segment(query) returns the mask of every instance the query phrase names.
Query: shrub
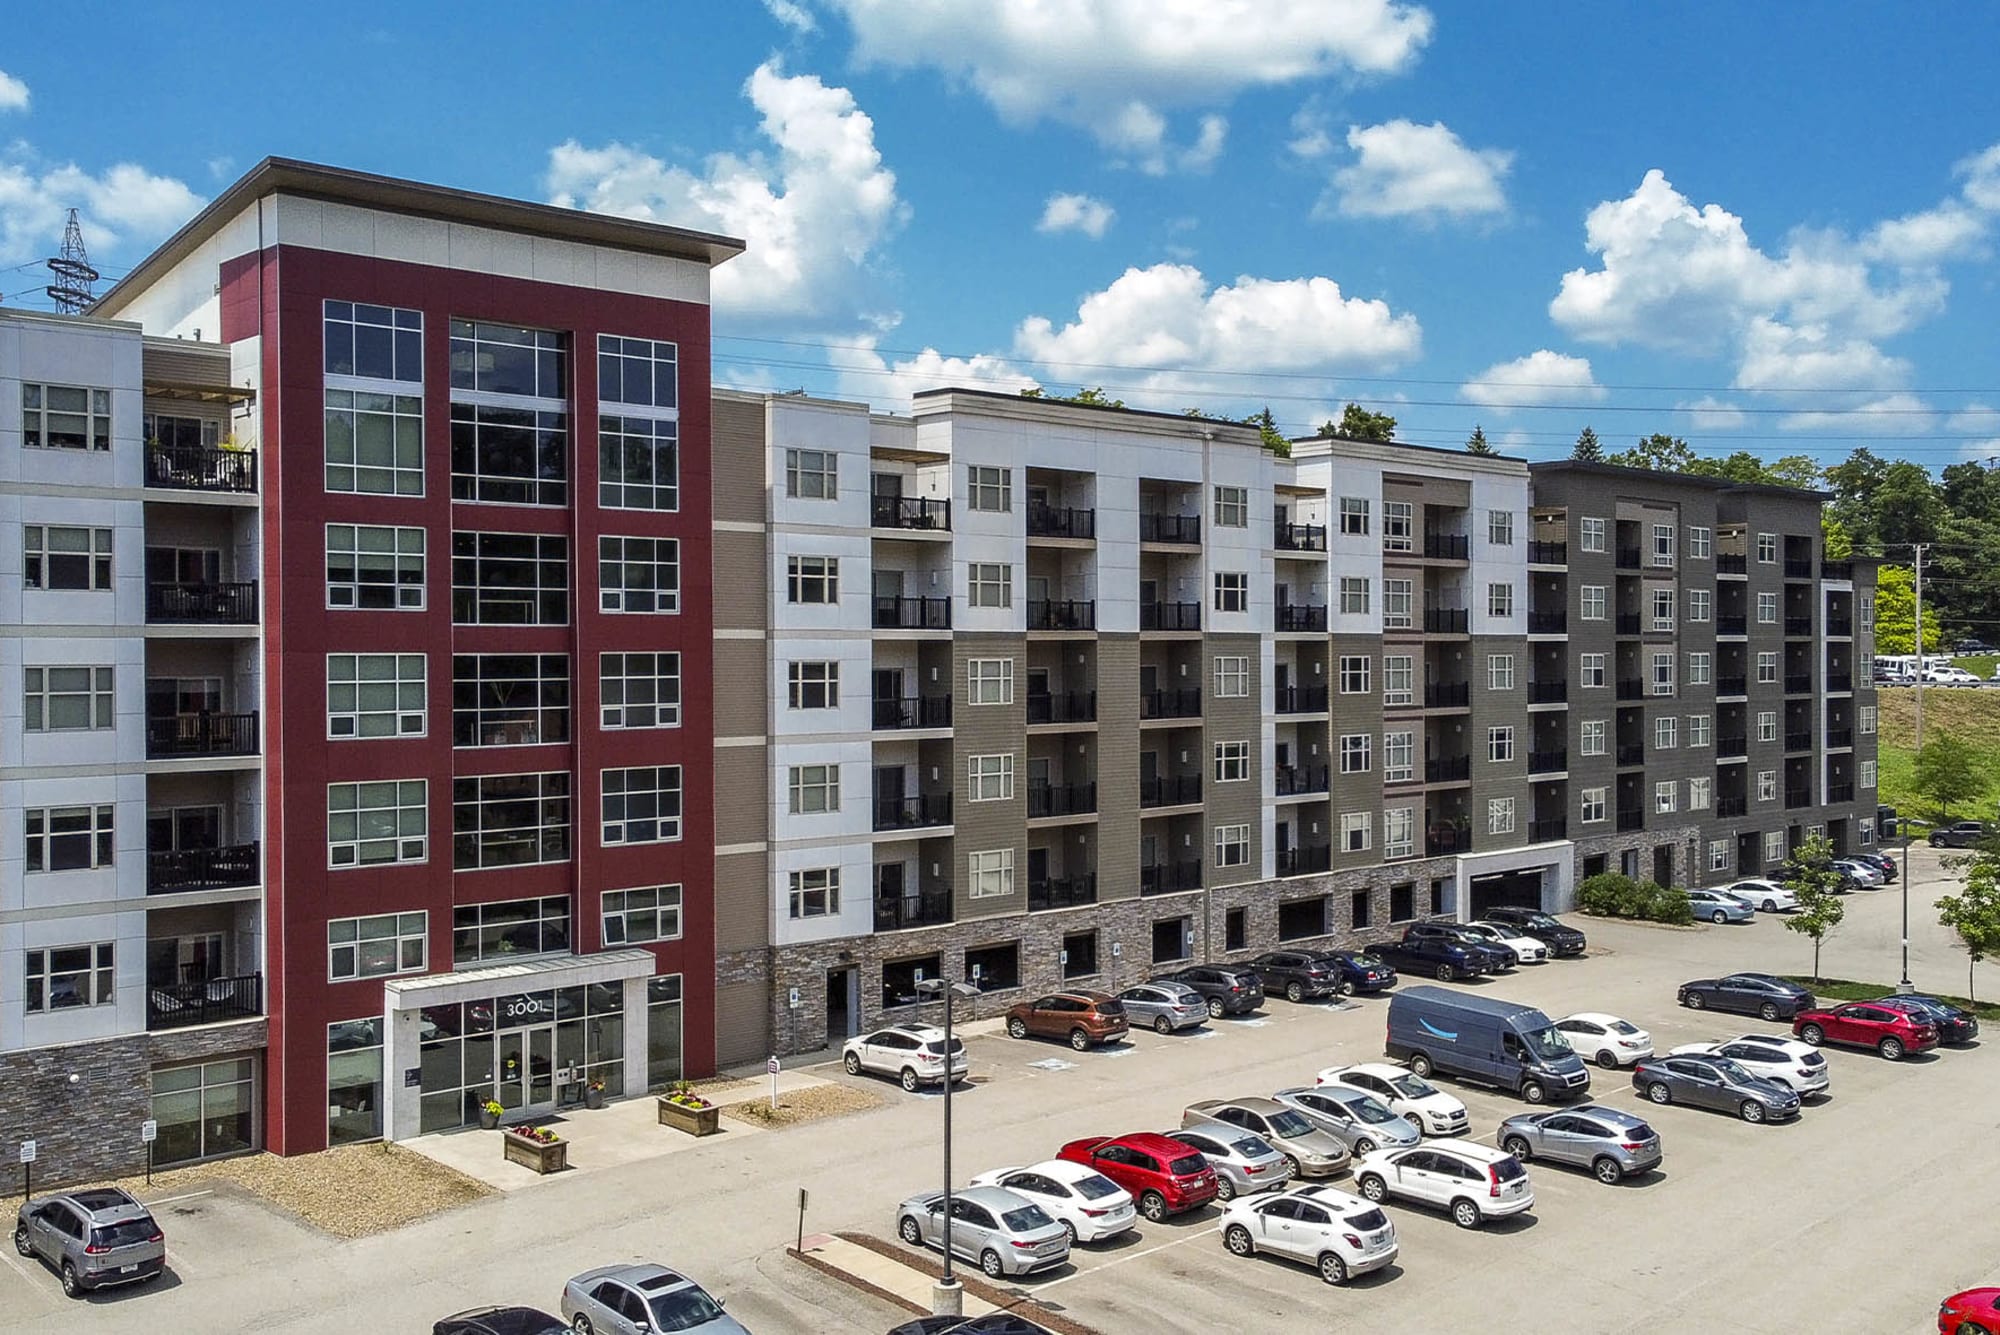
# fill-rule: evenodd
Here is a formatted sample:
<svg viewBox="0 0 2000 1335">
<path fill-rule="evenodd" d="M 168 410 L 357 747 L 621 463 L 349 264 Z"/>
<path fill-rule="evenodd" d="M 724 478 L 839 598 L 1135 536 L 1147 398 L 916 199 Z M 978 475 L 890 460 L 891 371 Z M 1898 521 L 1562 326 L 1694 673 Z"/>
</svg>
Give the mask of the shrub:
<svg viewBox="0 0 2000 1335">
<path fill-rule="evenodd" d="M 1684 925 L 1692 922 L 1692 913 L 1684 891 L 1663 887 L 1650 880 L 1639 881 L 1619 873 L 1603 873 L 1586 879 L 1578 888 L 1577 905 L 1579 911 L 1590 915 L 1634 919 Z"/>
</svg>

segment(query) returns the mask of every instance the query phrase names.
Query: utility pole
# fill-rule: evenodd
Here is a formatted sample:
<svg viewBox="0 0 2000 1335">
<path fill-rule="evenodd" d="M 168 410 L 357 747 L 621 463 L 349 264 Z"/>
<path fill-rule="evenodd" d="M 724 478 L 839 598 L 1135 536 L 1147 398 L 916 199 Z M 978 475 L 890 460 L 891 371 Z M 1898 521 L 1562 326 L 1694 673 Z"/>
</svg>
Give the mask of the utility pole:
<svg viewBox="0 0 2000 1335">
<path fill-rule="evenodd" d="M 1914 577 L 1915 605 L 1915 625 L 1914 646 L 1917 662 L 1915 694 L 1915 750 L 1920 753 L 1923 745 L 1923 682 L 1925 669 L 1923 632 L 1923 560 L 1928 543 L 1913 544 L 1915 554 Z"/>
</svg>

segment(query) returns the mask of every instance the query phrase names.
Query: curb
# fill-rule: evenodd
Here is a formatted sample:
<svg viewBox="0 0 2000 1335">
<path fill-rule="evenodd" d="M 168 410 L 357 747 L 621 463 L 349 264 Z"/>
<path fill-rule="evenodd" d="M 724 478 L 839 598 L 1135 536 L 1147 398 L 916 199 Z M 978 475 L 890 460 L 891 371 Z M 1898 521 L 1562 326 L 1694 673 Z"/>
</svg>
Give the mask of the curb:
<svg viewBox="0 0 2000 1335">
<path fill-rule="evenodd" d="M 1102 1335 L 1096 1328 L 1087 1326 L 1044 1306 L 1031 1294 L 1004 1290 L 987 1283 L 975 1270 L 971 1275 L 954 1266 L 954 1276 L 964 1291 L 1003 1311 L 1013 1312 L 1042 1326 L 1055 1335 Z M 837 1230 L 833 1236 L 889 1258 L 931 1278 L 942 1279 L 943 1268 L 926 1253 L 917 1253 L 864 1233 Z M 920 1315 L 929 1315 L 928 1310 L 909 1300 L 887 1292 L 817 1258 L 787 1246 L 787 1254 L 832 1277 Z"/>
</svg>

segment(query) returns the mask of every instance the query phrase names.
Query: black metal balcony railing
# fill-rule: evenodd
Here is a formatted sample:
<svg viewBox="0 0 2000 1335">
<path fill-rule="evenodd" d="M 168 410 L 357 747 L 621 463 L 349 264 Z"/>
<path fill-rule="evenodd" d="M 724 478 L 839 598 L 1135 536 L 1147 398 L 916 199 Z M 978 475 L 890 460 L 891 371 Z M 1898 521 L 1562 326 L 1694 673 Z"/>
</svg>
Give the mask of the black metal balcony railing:
<svg viewBox="0 0 2000 1335">
<path fill-rule="evenodd" d="M 1528 615 L 1528 632 L 1532 634 L 1557 634 L 1566 632 L 1567 622 L 1566 612 L 1561 611 L 1531 611 Z"/>
<path fill-rule="evenodd" d="M 1424 696 L 1426 708 L 1460 708 L 1469 706 L 1469 684 L 1465 682 L 1445 683 L 1426 683 Z"/>
<path fill-rule="evenodd" d="M 255 885 L 260 877 L 260 844 L 252 843 L 222 848 L 148 851 L 146 889 L 148 894 L 171 893 Z"/>
<path fill-rule="evenodd" d="M 1641 616 L 1636 613 L 1618 613 L 1615 617 L 1615 634 L 1619 636 L 1635 636 L 1641 633 Z"/>
<path fill-rule="evenodd" d="M 1470 778 L 1470 756 L 1451 757 L 1428 759 L 1425 764 L 1425 782 L 1433 784 L 1464 781 Z"/>
<path fill-rule="evenodd" d="M 1785 794 L 1785 805 L 1787 809 L 1798 809 L 1812 805 L 1812 791 L 1810 786 L 1800 787 L 1793 787 L 1787 786 Z"/>
<path fill-rule="evenodd" d="M 878 596 L 873 599 L 873 627 L 884 629 L 949 630 L 952 624 L 950 599 L 946 598 L 911 598 L 887 596 Z"/>
<path fill-rule="evenodd" d="M 1567 565 L 1567 543 L 1562 541 L 1531 540 L 1528 545 L 1529 551 L 1528 561 L 1532 564 L 1555 565 Z"/>
<path fill-rule="evenodd" d="M 1788 673 L 1784 680 L 1784 690 L 1786 694 L 1805 694 L 1811 691 L 1811 673 Z"/>
<path fill-rule="evenodd" d="M 1810 731 L 1787 731 L 1785 738 L 1785 750 L 1789 752 L 1809 751 L 1812 747 L 1812 739 Z"/>
<path fill-rule="evenodd" d="M 1854 731 L 1852 727 L 1827 730 L 1825 744 L 1828 750 L 1843 749 L 1849 749 L 1853 746 Z"/>
<path fill-rule="evenodd" d="M 1274 689 L 1274 712 L 1281 714 L 1314 713 L 1327 711 L 1329 697 L 1328 688 L 1321 686 L 1287 686 Z"/>
<path fill-rule="evenodd" d="M 948 694 L 928 697 L 909 697 L 898 699 L 877 699 L 873 701 L 873 727 L 877 730 L 895 730 L 945 728 L 952 725 L 952 699 Z"/>
<path fill-rule="evenodd" d="M 1619 744 L 1615 750 L 1615 761 L 1617 766 L 1622 767 L 1642 766 L 1645 761 L 1645 748 L 1643 744 Z"/>
<path fill-rule="evenodd" d="M 1179 776 L 1158 776 L 1140 781 L 1140 807 L 1147 808 L 1196 804 L 1201 801 L 1202 780 L 1200 775 L 1183 775 Z"/>
<path fill-rule="evenodd" d="M 1426 608 L 1424 614 L 1424 631 L 1430 634 L 1466 634 L 1469 630 L 1469 612 L 1462 608 Z"/>
<path fill-rule="evenodd" d="M 1717 816 L 1722 818 L 1741 817 L 1747 813 L 1747 799 L 1743 796 L 1737 796 L 1724 796 L 1716 798 L 1715 807 Z"/>
<path fill-rule="evenodd" d="M 1028 789 L 1028 818 L 1033 819 L 1094 813 L 1097 809 L 1097 795 L 1095 782 L 1067 784 L 1031 784 Z"/>
<path fill-rule="evenodd" d="M 1644 828 L 1644 812 L 1640 809 L 1624 809 L 1618 811 L 1616 815 L 1616 829 L 1621 832 L 1640 830 Z"/>
<path fill-rule="evenodd" d="M 1281 876 L 1295 876 L 1325 872 L 1331 868 L 1331 845 L 1316 845 L 1279 850 L 1276 856 L 1277 874 Z"/>
<path fill-rule="evenodd" d="M 1280 796 L 1325 793 L 1329 791 L 1330 772 L 1328 767 L 1280 767 L 1275 770 L 1275 795 Z"/>
<path fill-rule="evenodd" d="M 1140 893 L 1147 896 L 1199 889 L 1201 884 L 1202 862 L 1198 859 L 1142 866 L 1140 873 Z"/>
<path fill-rule="evenodd" d="M 1562 817 L 1554 817 L 1529 821 L 1529 840 L 1536 843 L 1559 840 L 1566 838 L 1566 819 Z"/>
<path fill-rule="evenodd" d="M 899 799 L 877 798 L 874 803 L 873 826 L 877 831 L 950 825 L 952 818 L 952 796 L 947 793 L 904 797 Z"/>
<path fill-rule="evenodd" d="M 1327 548 L 1327 530 L 1325 526 L 1287 523 L 1280 523 L 1275 525 L 1275 545 L 1278 550 L 1324 552 Z"/>
<path fill-rule="evenodd" d="M 1530 774 L 1543 774 L 1560 772 L 1566 769 L 1567 751 L 1563 749 L 1539 750 L 1529 752 L 1527 769 Z"/>
<path fill-rule="evenodd" d="M 1095 539 L 1095 509 L 1062 507 L 1036 503 L 1030 503 L 1026 518 L 1028 536 L 1080 539 Z"/>
<path fill-rule="evenodd" d="M 1641 564 L 1641 550 L 1636 547 L 1621 547 L 1616 550 L 1616 567 L 1620 569 L 1639 569 Z"/>
<path fill-rule="evenodd" d="M 1030 600 L 1027 605 L 1027 629 L 1031 631 L 1087 631 L 1095 628 L 1095 602 L 1087 600 Z"/>
<path fill-rule="evenodd" d="M 147 755 L 149 759 L 169 759 L 211 756 L 254 756 L 259 750 L 259 714 L 254 712 L 233 714 L 207 713 L 148 717 L 146 721 Z"/>
<path fill-rule="evenodd" d="M 1566 701 L 1568 684 L 1566 679 L 1538 680 L 1529 682 L 1529 703 L 1557 703 Z"/>
<path fill-rule="evenodd" d="M 1844 559 L 1839 560 L 1825 559 L 1821 561 L 1821 578 L 1827 580 L 1851 580 L 1853 576 L 1853 561 Z"/>
<path fill-rule="evenodd" d="M 1201 604 L 1188 602 L 1140 604 L 1140 630 L 1145 631 L 1197 631 L 1201 629 Z"/>
<path fill-rule="evenodd" d="M 877 528 L 942 531 L 950 528 L 950 500 L 878 495 L 871 497 L 871 525 Z"/>
<path fill-rule="evenodd" d="M 1718 553 L 1715 558 L 1718 573 L 1742 575 L 1747 574 L 1747 554 Z"/>
<path fill-rule="evenodd" d="M 202 446 L 166 446 L 151 444 L 146 451 L 146 486 L 156 488 L 248 494 L 258 491 L 258 453 L 253 450 L 233 450 Z"/>
<path fill-rule="evenodd" d="M 941 886 L 911 894 L 893 896 L 877 895 L 874 901 L 874 929 L 879 932 L 949 924 L 953 919 L 953 901 L 949 886 Z"/>
<path fill-rule="evenodd" d="M 1026 720 L 1028 724 L 1088 723 L 1096 721 L 1096 699 L 1094 691 L 1031 693 L 1026 696 Z"/>
<path fill-rule="evenodd" d="M 146 620 L 152 624 L 251 625 L 258 620 L 258 584 L 254 581 L 224 583 L 149 584 L 146 591 Z"/>
<path fill-rule="evenodd" d="M 1472 837 L 1469 827 L 1460 825 L 1442 825 L 1433 827 L 1427 831 L 1425 843 L 1427 856 L 1435 856 L 1468 852 L 1472 850 Z"/>
<path fill-rule="evenodd" d="M 1784 634 L 1789 637 L 1810 636 L 1812 632 L 1811 616 L 1787 616 L 1784 620 Z"/>
<path fill-rule="evenodd" d="M 1809 558 L 1785 558 L 1784 563 L 1784 578 L 1789 579 L 1811 579 L 1813 572 L 1813 561 Z"/>
<path fill-rule="evenodd" d="M 1424 556 L 1429 559 L 1465 561 L 1469 559 L 1469 539 L 1465 535 L 1430 533 L 1424 538 Z"/>
<path fill-rule="evenodd" d="M 1724 758 L 1746 757 L 1748 745 L 1747 735 L 1720 736 L 1716 741 L 1717 755 Z"/>
<path fill-rule="evenodd" d="M 1739 696 L 1747 694 L 1747 677 L 1743 675 L 1718 676 L 1716 680 L 1716 692 L 1718 696 Z"/>
<path fill-rule="evenodd" d="M 1826 620 L 1825 627 L 1827 635 L 1835 637 L 1851 637 L 1853 630 L 1853 622 L 1851 617 L 1835 617 L 1829 616 Z"/>
<path fill-rule="evenodd" d="M 147 1027 L 149 1031 L 181 1028 L 256 1017 L 262 1014 L 262 974 L 254 973 L 195 982 L 149 985 L 147 997 Z"/>
<path fill-rule="evenodd" d="M 1826 690 L 1831 693 L 1850 692 L 1853 688 L 1853 676 L 1849 673 L 1828 673 L 1826 680 Z"/>
<path fill-rule="evenodd" d="M 1639 700 L 1644 698 L 1644 680 L 1635 678 L 1619 678 L 1616 684 L 1616 699 L 1620 701 Z"/>
<path fill-rule="evenodd" d="M 1747 615 L 1738 615 L 1723 614 L 1716 617 L 1716 633 L 1720 636 L 1747 636 Z"/>
<path fill-rule="evenodd" d="M 1838 804 L 1850 802 L 1854 799 L 1855 787 L 1852 782 L 1837 782 L 1828 784 L 1826 801 L 1830 804 Z"/>
<path fill-rule="evenodd" d="M 1293 605 L 1289 604 L 1276 607 L 1276 630 L 1282 633 L 1325 633 L 1328 625 L 1328 609 L 1323 606 Z"/>
<path fill-rule="evenodd" d="M 1141 542 L 1168 543 L 1193 545 L 1200 543 L 1201 521 L 1199 516 L 1173 515 L 1142 512 L 1139 517 L 1139 534 Z"/>
<path fill-rule="evenodd" d="M 1196 719 L 1202 716 L 1202 694 L 1200 688 L 1185 688 L 1177 690 L 1157 690 L 1140 692 L 1140 719 Z"/>
<path fill-rule="evenodd" d="M 1033 912 L 1089 905 L 1097 903 L 1096 877 L 1093 872 L 1066 877 L 1054 877 L 1042 880 L 1030 880 L 1028 887 L 1028 911 Z"/>
</svg>

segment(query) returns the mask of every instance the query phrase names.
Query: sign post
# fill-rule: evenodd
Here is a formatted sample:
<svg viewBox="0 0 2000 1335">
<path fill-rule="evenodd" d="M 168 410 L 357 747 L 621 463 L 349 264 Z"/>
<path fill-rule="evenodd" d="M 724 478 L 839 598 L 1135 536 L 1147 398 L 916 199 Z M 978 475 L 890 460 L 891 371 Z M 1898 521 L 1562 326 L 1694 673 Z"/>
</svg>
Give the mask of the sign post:
<svg viewBox="0 0 2000 1335">
<path fill-rule="evenodd" d="M 798 1234 L 796 1252 L 803 1254 L 803 1226 L 808 1200 L 808 1192 L 806 1188 L 800 1187 L 798 1195 Z"/>
<path fill-rule="evenodd" d="M 767 1070 L 771 1077 L 770 1105 L 773 1112 L 777 1111 L 778 1101 L 778 1078 L 781 1067 L 779 1056 L 773 1055 L 767 1059 Z"/>
<path fill-rule="evenodd" d="M 37 1142 L 32 1138 L 20 1142 L 19 1153 L 19 1161 L 23 1168 L 24 1178 L 24 1201 L 32 1199 L 32 1165 L 36 1160 L 38 1152 Z"/>
<path fill-rule="evenodd" d="M 146 1156 L 146 1182 L 149 1187 L 154 1155 L 154 1144 L 157 1138 L 158 1124 L 156 1119 L 145 1119 L 141 1126 L 141 1139 L 145 1146 Z"/>
</svg>

